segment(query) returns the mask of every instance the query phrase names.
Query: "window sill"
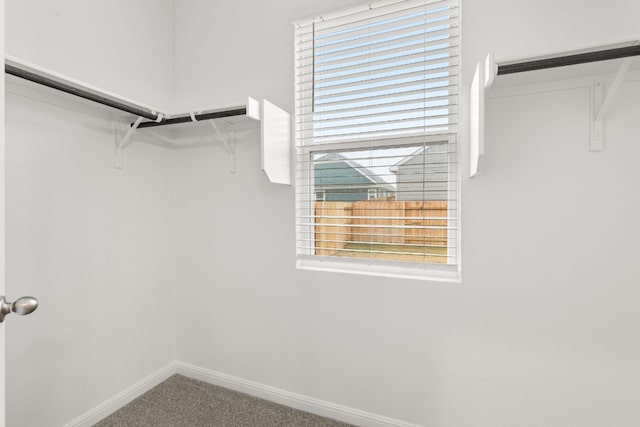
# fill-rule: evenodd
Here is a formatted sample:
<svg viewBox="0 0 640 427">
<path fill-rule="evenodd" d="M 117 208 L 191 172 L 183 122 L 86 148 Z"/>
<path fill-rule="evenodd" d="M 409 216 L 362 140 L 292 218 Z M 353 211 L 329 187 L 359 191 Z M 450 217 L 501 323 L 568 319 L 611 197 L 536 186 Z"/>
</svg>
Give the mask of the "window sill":
<svg viewBox="0 0 640 427">
<path fill-rule="evenodd" d="M 428 266 L 411 264 L 386 262 L 380 262 L 372 263 L 366 260 L 338 260 L 331 258 L 312 256 L 298 256 L 296 263 L 296 268 L 300 269 L 342 273 L 408 279 L 431 281 L 438 282 L 461 283 L 461 274 L 458 266 Z"/>
</svg>

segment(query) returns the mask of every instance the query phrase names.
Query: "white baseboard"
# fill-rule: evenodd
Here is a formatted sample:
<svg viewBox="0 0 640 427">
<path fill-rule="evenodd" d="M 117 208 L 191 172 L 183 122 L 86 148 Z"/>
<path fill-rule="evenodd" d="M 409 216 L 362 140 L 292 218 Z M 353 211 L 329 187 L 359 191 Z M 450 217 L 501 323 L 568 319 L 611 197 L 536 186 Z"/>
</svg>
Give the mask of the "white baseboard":
<svg viewBox="0 0 640 427">
<path fill-rule="evenodd" d="M 418 425 L 344 406 L 280 389 L 237 377 L 177 361 L 175 363 L 176 373 L 195 379 L 244 393 L 290 407 L 363 427 L 420 427 Z"/>
<path fill-rule="evenodd" d="M 124 406 L 128 403 L 167 379 L 172 375 L 176 373 L 176 362 L 171 363 L 153 373 L 121 392 L 99 405 L 68 423 L 63 427 L 90 427 L 107 416 Z"/>
<path fill-rule="evenodd" d="M 204 368 L 182 362 L 176 361 L 169 364 L 155 372 L 65 425 L 62 427 L 89 427 L 93 425 L 176 373 L 195 379 L 223 387 L 304 411 L 363 427 L 422 427 L 418 425 L 310 397 Z"/>
</svg>

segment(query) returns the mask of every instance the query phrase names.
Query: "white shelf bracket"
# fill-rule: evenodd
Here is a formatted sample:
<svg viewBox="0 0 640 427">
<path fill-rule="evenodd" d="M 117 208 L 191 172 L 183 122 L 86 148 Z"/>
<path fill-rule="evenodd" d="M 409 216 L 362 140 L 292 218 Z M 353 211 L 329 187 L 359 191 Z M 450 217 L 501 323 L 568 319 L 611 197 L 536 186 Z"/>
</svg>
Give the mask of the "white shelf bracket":
<svg viewBox="0 0 640 427">
<path fill-rule="evenodd" d="M 235 131 L 233 126 L 229 126 L 226 132 L 221 129 L 217 123 L 213 120 L 209 120 L 209 123 L 214 131 L 215 135 L 222 141 L 225 148 L 230 157 L 231 162 L 230 173 L 235 174 L 236 172 L 237 157 L 236 152 L 236 144 Z"/>
<path fill-rule="evenodd" d="M 287 185 L 291 185 L 291 117 L 289 113 L 268 101 L 263 98 L 261 112 L 261 158 L 262 168 L 266 176 L 271 183 Z"/>
<path fill-rule="evenodd" d="M 485 152 L 485 99 L 487 91 L 492 85 L 497 75 L 497 66 L 493 53 L 489 53 L 485 59 L 484 64 L 478 61 L 470 90 L 469 103 L 470 101 L 470 124 L 469 145 L 470 165 L 469 174 L 470 178 L 478 175 L 480 171 Z"/>
<path fill-rule="evenodd" d="M 592 90 L 593 108 L 591 122 L 591 135 L 589 149 L 592 152 L 604 150 L 604 122 L 606 115 L 610 109 L 612 100 L 615 96 L 629 69 L 633 59 L 629 57 L 623 60 L 613 81 L 605 96 L 604 83 L 599 79 L 594 81 Z"/>
<path fill-rule="evenodd" d="M 137 129 L 140 124 L 144 119 L 143 117 L 138 117 L 134 124 L 130 127 L 124 136 L 120 141 L 116 141 L 114 167 L 118 169 L 123 169 L 123 152 L 124 148 L 129 145 L 129 141 L 134 133 Z M 115 135 L 118 135 L 117 131 Z"/>
</svg>

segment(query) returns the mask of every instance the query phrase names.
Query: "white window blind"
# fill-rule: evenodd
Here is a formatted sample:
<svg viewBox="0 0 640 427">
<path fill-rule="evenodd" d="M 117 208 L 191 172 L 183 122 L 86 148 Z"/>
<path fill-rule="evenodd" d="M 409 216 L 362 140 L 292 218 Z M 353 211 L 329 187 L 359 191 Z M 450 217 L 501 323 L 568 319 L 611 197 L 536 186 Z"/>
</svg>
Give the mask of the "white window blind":
<svg viewBox="0 0 640 427">
<path fill-rule="evenodd" d="M 368 4 L 362 7 L 296 24 L 296 211 L 298 260 L 345 264 L 359 263 L 374 266 L 443 270 L 456 268 L 458 264 L 458 200 L 457 163 L 459 37 L 457 1 L 394 0 Z"/>
</svg>

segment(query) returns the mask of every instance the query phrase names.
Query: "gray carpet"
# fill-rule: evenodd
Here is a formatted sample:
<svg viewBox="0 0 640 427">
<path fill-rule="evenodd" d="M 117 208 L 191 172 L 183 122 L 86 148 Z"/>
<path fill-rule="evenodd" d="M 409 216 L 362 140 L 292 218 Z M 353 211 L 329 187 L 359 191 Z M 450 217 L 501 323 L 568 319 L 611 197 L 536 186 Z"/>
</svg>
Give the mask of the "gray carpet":
<svg viewBox="0 0 640 427">
<path fill-rule="evenodd" d="M 345 427 L 350 425 L 341 422 L 304 412 L 251 396 L 178 375 L 174 375 L 165 381 L 142 395 L 95 425 L 97 427 L 197 427 L 201 426 L 248 427 L 321 427 Z"/>
</svg>

